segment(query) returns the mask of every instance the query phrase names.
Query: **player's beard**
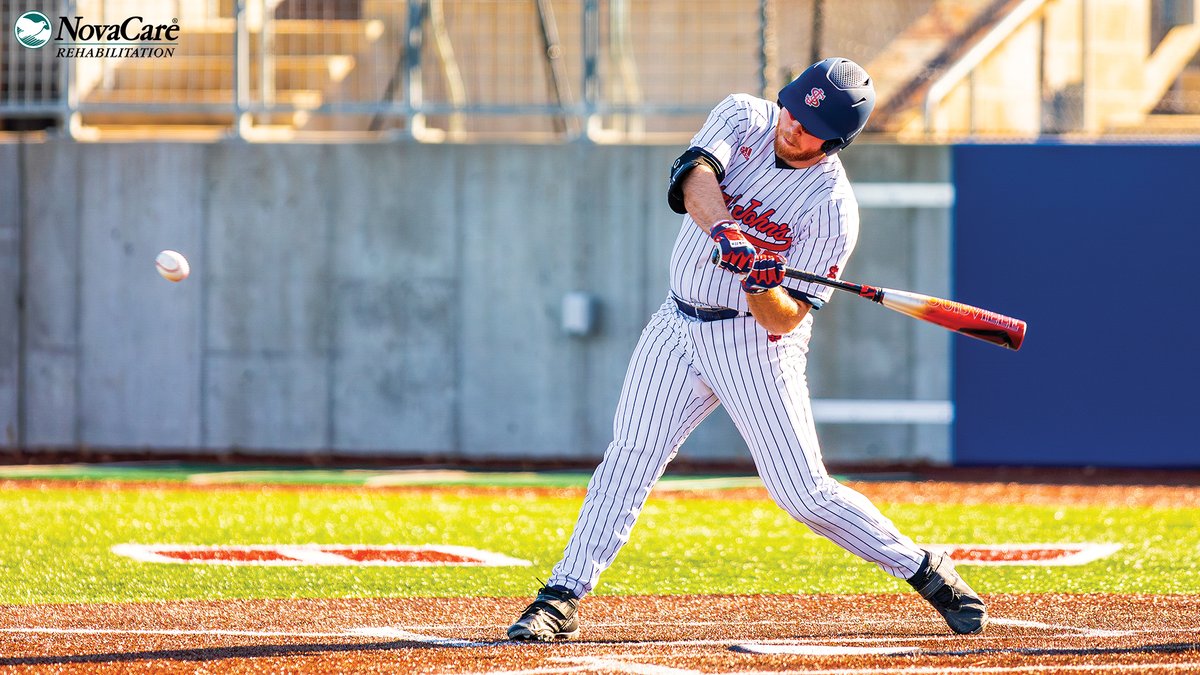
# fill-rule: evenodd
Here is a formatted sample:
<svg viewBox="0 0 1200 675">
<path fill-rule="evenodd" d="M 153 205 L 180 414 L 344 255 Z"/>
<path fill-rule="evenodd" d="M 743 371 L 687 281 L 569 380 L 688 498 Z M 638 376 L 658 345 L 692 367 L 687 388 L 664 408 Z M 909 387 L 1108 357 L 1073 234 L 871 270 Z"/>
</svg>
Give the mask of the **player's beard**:
<svg viewBox="0 0 1200 675">
<path fill-rule="evenodd" d="M 790 145 L 784 141 L 778 130 L 774 142 L 774 149 L 777 157 L 782 161 L 789 164 L 807 163 L 819 158 L 824 154 L 820 149 L 806 150 Z"/>
</svg>

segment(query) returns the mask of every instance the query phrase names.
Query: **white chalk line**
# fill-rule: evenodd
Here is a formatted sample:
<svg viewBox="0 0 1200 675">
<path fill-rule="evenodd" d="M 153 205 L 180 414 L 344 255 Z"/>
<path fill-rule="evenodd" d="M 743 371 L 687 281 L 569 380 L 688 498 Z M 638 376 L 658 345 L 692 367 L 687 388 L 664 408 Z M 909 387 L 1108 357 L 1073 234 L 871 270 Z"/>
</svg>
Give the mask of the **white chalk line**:
<svg viewBox="0 0 1200 675">
<path fill-rule="evenodd" d="M 594 672 L 598 670 L 603 672 L 624 673 L 631 675 L 721 675 L 688 669 L 682 669 L 639 662 L 631 659 L 636 657 L 617 655 L 600 657 L 561 657 L 548 659 L 549 661 L 565 664 L 508 671 L 491 671 L 472 673 L 463 673 L 459 675 L 546 675 L 586 671 Z M 739 671 L 729 675 L 747 675 Z"/>
<path fill-rule="evenodd" d="M 835 646 L 819 644 L 769 644 L 757 642 L 733 645 L 730 650 L 736 652 L 769 655 L 833 656 L 890 655 L 916 654 L 925 651 L 922 647 L 912 646 L 859 647 L 851 646 Z"/>
<path fill-rule="evenodd" d="M 549 666 L 518 670 L 475 672 L 465 672 L 458 675 L 546 675 L 603 669 L 608 672 L 628 673 L 632 675 L 701 675 L 701 671 L 678 669 L 626 660 L 632 658 L 614 655 L 607 657 L 566 657 L 550 659 L 564 666 Z M 1152 671 L 1172 671 L 1193 672 L 1200 667 L 1200 662 L 1162 664 L 1087 664 L 1029 665 L 1005 667 L 988 667 L 970 666 L 970 673 L 1024 673 L 1046 671 L 1066 671 L 1095 672 L 1099 670 L 1143 672 Z M 845 668 L 818 670 L 793 670 L 708 672 L 703 675 L 942 675 L 952 672 L 962 672 L 959 667 L 908 667 Z"/>
<path fill-rule="evenodd" d="M 381 638 L 425 643 L 450 647 L 474 647 L 504 644 L 507 640 L 477 641 L 428 635 L 424 631 L 478 630 L 487 627 L 477 624 L 396 624 L 384 626 L 367 626 L 350 628 L 339 632 L 301 632 L 216 629 L 135 629 L 113 628 L 1 627 L 0 633 L 35 634 L 89 634 L 240 637 L 324 638 Z M 725 646 L 741 644 L 788 645 L 885 644 L 896 645 L 930 638 L 860 637 L 827 637 L 748 640 L 744 638 L 716 639 L 623 641 L 610 644 L 626 646 Z M 1054 633 L 1051 637 L 1125 637 L 1146 633 L 1191 633 L 1199 630 L 1193 627 L 1108 630 L 992 616 L 989 623 L 996 625 L 1038 629 Z M 675 626 L 684 628 L 723 625 L 729 622 L 639 622 L 635 623 L 598 623 L 591 627 Z M 560 646 L 595 647 L 597 642 L 556 642 Z M 981 635 L 970 637 L 974 641 L 993 639 L 1006 639 L 1011 636 Z M 742 625 L 779 623 L 772 621 L 738 622 Z M 498 630 L 504 625 L 493 625 Z"/>
<path fill-rule="evenodd" d="M 1034 621 L 998 618 L 990 618 L 989 622 L 993 625 L 1004 625 L 1018 627 L 1024 627 L 1058 631 L 1070 631 L 1085 637 L 1121 637 L 1134 635 L 1147 632 L 1173 632 L 1174 629 L 1161 630 L 1155 629 L 1134 629 L 1114 631 L 1110 630 L 1086 628 L 1067 625 L 1051 624 Z"/>
<path fill-rule="evenodd" d="M 348 633 L 355 636 L 401 640 L 454 648 L 489 646 L 495 643 L 485 643 L 459 639 L 431 636 L 407 631 L 392 627 L 362 627 L 348 630 Z"/>
<path fill-rule="evenodd" d="M 506 642 L 478 642 L 416 633 L 394 626 L 352 628 L 341 632 L 302 632 L 223 630 L 60 628 L 38 627 L 0 628 L 0 633 L 32 634 L 99 634 L 305 638 L 375 638 L 420 643 L 451 648 L 499 646 Z M 914 639 L 875 638 L 829 638 L 822 640 L 760 640 L 752 643 L 736 640 L 691 640 L 626 642 L 612 643 L 613 647 L 662 646 L 693 647 L 697 646 L 758 647 L 744 650 L 754 653 L 813 656 L 858 655 L 873 653 L 920 655 L 924 648 L 900 646 Z M 721 675 L 640 662 L 645 656 L 609 654 L 602 656 L 585 655 L 551 658 L 557 665 L 518 670 L 465 673 L 461 675 L 546 675 L 600 670 L 631 675 Z M 1090 664 L 1027 665 L 1008 667 L 972 667 L 972 672 L 992 674 L 1055 671 L 1089 672 L 1099 669 L 1114 671 L 1192 671 L 1200 668 L 1200 662 L 1163 664 Z M 759 671 L 730 671 L 729 675 L 922 675 L 931 675 L 948 672 L 945 667 L 909 667 L 877 668 L 815 670 Z M 1052 637 L 1089 637 L 1133 634 L 1152 630 L 1105 631 L 1016 619 L 992 618 L 994 624 L 1072 633 Z M 891 647 L 839 647 L 829 642 L 891 642 Z M 604 643 L 560 642 L 555 645 L 597 648 Z M 1005 636 L 976 636 L 974 641 Z M 1179 633 L 1195 629 L 1177 629 Z M 419 626 L 427 631 L 432 626 Z"/>
<path fill-rule="evenodd" d="M 747 671 L 731 672 L 726 675 L 943 675 L 954 672 L 987 673 L 1023 673 L 1049 671 L 1055 672 L 1068 671 L 1088 672 L 1111 671 L 1129 671 L 1133 672 L 1168 671 L 1195 672 L 1200 666 L 1200 662 L 1157 664 L 1087 664 L 1031 665 L 1004 667 L 959 666 L 955 667 L 912 667 L 810 670 L 770 671 Z M 507 675 L 503 673 L 494 673 L 491 675 Z"/>
<path fill-rule="evenodd" d="M 0 628 L 0 633 L 20 634 L 101 635 L 141 635 L 213 637 L 318 638 L 324 639 L 333 638 L 351 639 L 358 638 L 377 638 L 459 648 L 464 647 L 490 646 L 498 643 L 479 642 L 419 634 L 392 627 L 368 627 L 354 628 L 339 632 L 306 632 L 260 631 L 218 629 L 202 630 L 161 629 L 58 628 L 47 627 L 18 627 L 14 628 Z"/>
<path fill-rule="evenodd" d="M 349 632 L 301 632 L 255 631 L 218 629 L 204 630 L 150 629 L 65 628 L 40 627 L 0 628 L 0 633 L 35 634 L 121 635 L 201 636 L 256 637 L 328 638 L 350 638 L 359 636 Z"/>
<path fill-rule="evenodd" d="M 648 620 L 635 622 L 605 622 L 587 621 L 587 628 L 618 628 L 663 626 L 674 627 L 694 627 L 727 626 L 731 624 L 731 620 L 711 621 L 659 621 Z M 484 628 L 506 629 L 510 624 L 390 624 L 393 628 L 417 630 L 468 630 Z M 882 619 L 876 620 L 836 619 L 834 620 L 821 620 L 820 624 L 825 626 L 834 625 L 862 626 L 869 625 L 895 625 L 896 619 Z M 737 626 L 779 625 L 781 620 L 736 621 Z M 914 620 L 914 623 L 921 622 L 931 625 L 940 625 L 940 619 L 932 618 Z"/>
</svg>

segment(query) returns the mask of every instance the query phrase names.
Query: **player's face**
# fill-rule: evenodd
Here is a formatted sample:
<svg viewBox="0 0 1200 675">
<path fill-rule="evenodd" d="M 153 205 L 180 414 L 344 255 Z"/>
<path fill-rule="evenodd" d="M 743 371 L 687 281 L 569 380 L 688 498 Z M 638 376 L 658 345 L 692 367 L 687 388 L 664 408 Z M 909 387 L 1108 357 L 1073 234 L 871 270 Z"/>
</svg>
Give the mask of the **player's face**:
<svg viewBox="0 0 1200 675">
<path fill-rule="evenodd" d="M 779 120 L 776 130 L 774 147 L 777 157 L 785 163 L 798 168 L 803 168 L 816 164 L 824 155 L 820 148 L 824 141 L 808 132 L 803 127 L 790 113 L 786 108 L 781 107 Z"/>
</svg>

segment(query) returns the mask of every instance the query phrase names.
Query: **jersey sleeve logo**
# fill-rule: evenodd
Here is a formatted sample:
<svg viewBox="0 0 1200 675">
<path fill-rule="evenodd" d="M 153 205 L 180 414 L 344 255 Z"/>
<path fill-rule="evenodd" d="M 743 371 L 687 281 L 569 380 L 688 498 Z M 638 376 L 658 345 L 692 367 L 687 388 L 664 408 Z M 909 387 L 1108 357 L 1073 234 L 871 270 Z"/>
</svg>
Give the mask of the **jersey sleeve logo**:
<svg viewBox="0 0 1200 675">
<path fill-rule="evenodd" d="M 829 270 L 826 276 L 831 279 L 837 279 L 838 275 L 839 269 L 837 265 L 832 265 Z"/>
<path fill-rule="evenodd" d="M 748 146 L 742 146 L 740 149 L 740 153 L 744 159 L 749 160 L 752 153 L 752 149 Z"/>
<path fill-rule="evenodd" d="M 814 108 L 819 107 L 820 104 L 826 97 L 824 92 L 821 88 L 813 87 L 808 95 L 804 99 L 807 105 Z"/>
</svg>

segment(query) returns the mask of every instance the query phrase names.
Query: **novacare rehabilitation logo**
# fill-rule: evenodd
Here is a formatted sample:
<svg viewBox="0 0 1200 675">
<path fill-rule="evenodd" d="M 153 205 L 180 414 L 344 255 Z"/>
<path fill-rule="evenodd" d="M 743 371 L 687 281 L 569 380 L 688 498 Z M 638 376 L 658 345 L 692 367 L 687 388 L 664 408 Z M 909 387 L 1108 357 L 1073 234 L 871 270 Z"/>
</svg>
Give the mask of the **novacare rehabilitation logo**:
<svg viewBox="0 0 1200 675">
<path fill-rule="evenodd" d="M 18 17 L 14 25 L 14 35 L 22 46 L 33 49 L 41 48 L 51 40 L 52 36 L 51 20 L 42 13 L 35 11 L 29 11 Z"/>
<path fill-rule="evenodd" d="M 181 30 L 178 18 L 172 18 L 170 24 L 147 23 L 143 16 L 130 16 L 117 23 L 87 23 L 83 16 L 59 17 L 56 31 L 53 21 L 41 12 L 29 11 L 19 16 L 14 24 L 13 31 L 19 43 L 26 48 L 39 49 L 52 41 L 56 42 L 56 58 L 160 58 L 173 56 Z"/>
</svg>

